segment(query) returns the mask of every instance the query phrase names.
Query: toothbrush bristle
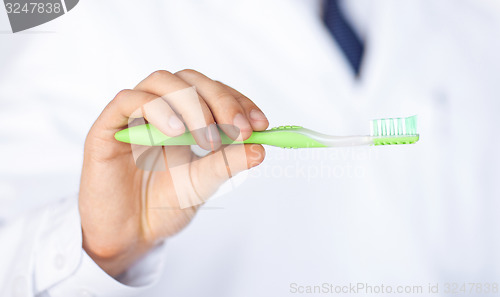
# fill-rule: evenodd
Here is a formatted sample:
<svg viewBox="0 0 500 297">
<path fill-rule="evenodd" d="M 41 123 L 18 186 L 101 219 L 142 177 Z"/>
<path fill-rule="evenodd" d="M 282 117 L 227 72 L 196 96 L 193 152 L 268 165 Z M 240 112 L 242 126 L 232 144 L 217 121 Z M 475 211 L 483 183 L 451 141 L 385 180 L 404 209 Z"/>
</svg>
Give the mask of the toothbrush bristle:
<svg viewBox="0 0 500 297">
<path fill-rule="evenodd" d="M 374 144 L 377 145 L 405 144 L 409 144 L 417 142 L 420 136 L 417 133 L 417 116 L 412 116 L 405 118 L 394 118 L 380 119 L 374 120 L 370 122 L 371 132 L 371 136 L 374 136 Z"/>
<path fill-rule="evenodd" d="M 408 136 L 417 135 L 417 128 L 416 130 L 417 122 L 417 117 L 415 116 L 404 118 L 393 118 L 379 119 L 371 121 L 371 136 L 379 137 L 392 136 Z"/>
</svg>

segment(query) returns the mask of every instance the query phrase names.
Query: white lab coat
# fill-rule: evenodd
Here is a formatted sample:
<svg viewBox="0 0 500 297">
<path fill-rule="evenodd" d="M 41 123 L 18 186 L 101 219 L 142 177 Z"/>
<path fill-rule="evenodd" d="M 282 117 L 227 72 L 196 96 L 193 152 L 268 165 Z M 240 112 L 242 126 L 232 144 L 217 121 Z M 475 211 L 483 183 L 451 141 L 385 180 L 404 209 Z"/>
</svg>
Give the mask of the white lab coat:
<svg viewBox="0 0 500 297">
<path fill-rule="evenodd" d="M 343 56 L 320 21 L 320 1 L 301 0 L 133 1 L 107 1 L 85 0 L 65 16 L 24 33 L 8 34 L 7 18 L 0 11 L 0 104 L 0 217 L 0 296 L 294 296 L 293 288 L 326 284 L 423 285 L 438 283 L 443 294 L 447 282 L 492 282 L 500 278 L 500 192 L 499 187 L 500 165 L 498 131 L 500 52 L 500 10 L 494 1 L 408 0 L 351 0 L 345 4 L 347 13 L 368 44 L 360 80 L 355 81 Z M 147 256 L 117 281 L 104 274 L 82 250 L 80 226 L 76 201 L 85 135 L 104 106 L 120 89 L 131 88 L 155 69 L 179 70 L 190 67 L 240 90 L 262 107 L 273 126 L 288 124 L 300 125 L 333 135 L 368 133 L 368 119 L 418 114 L 421 139 L 417 145 L 334 149 L 294 150 L 267 148 L 267 158 L 260 167 L 252 169 L 239 187 L 207 203 L 188 227 Z"/>
</svg>

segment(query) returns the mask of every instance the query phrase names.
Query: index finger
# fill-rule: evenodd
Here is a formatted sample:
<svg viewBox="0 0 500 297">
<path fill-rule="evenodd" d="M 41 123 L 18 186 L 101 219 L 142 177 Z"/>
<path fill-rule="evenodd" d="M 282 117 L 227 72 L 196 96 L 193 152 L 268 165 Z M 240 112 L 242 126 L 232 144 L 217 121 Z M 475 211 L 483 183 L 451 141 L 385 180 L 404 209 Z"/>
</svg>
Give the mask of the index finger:
<svg viewBox="0 0 500 297">
<path fill-rule="evenodd" d="M 221 146 L 220 136 L 213 117 L 206 103 L 200 98 L 195 89 L 182 79 L 167 71 L 160 70 L 153 73 L 137 85 L 135 89 L 155 94 L 165 99 L 171 107 L 184 121 L 198 144 L 203 148 L 209 150 L 214 150 Z"/>
</svg>

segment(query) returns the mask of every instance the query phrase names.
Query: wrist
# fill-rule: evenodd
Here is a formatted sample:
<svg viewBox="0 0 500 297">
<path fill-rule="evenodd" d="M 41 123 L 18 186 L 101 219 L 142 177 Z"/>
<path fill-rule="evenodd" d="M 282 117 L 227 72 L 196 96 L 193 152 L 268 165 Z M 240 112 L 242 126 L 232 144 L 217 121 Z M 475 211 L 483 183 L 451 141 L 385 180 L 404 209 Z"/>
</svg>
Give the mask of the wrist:
<svg viewBox="0 0 500 297">
<path fill-rule="evenodd" d="M 112 244 L 100 243 L 98 244 L 94 243 L 85 236 L 84 232 L 82 247 L 92 260 L 104 271 L 109 275 L 115 278 L 124 272 L 138 260 L 143 257 L 146 253 L 154 247 L 153 245 L 141 240 L 136 241 L 125 244 Z"/>
</svg>

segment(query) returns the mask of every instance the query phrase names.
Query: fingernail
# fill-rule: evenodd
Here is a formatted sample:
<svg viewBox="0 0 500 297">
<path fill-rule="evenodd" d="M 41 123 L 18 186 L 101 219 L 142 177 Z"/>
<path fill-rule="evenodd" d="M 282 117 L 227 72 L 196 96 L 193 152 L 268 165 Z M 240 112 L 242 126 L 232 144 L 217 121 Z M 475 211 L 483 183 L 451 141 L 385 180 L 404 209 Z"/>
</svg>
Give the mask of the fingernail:
<svg viewBox="0 0 500 297">
<path fill-rule="evenodd" d="M 206 138 L 208 141 L 208 142 L 212 144 L 212 148 L 214 151 L 215 146 L 221 141 L 218 129 L 216 125 L 217 124 L 212 124 L 208 126 L 206 130 Z"/>
<path fill-rule="evenodd" d="M 259 110 L 255 109 L 253 109 L 250 113 L 250 117 L 252 120 L 259 121 L 266 121 L 267 119 L 267 118 L 264 114 L 264 113 Z"/>
<path fill-rule="evenodd" d="M 241 132 L 248 131 L 252 131 L 252 129 L 249 122 L 248 121 L 243 115 L 239 113 L 239 114 L 236 115 L 233 120 L 233 125 L 237 127 Z"/>
<path fill-rule="evenodd" d="M 168 121 L 170 127 L 175 130 L 180 130 L 185 128 L 183 122 L 176 116 L 174 115 L 170 117 Z"/>
</svg>

